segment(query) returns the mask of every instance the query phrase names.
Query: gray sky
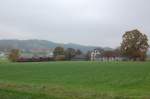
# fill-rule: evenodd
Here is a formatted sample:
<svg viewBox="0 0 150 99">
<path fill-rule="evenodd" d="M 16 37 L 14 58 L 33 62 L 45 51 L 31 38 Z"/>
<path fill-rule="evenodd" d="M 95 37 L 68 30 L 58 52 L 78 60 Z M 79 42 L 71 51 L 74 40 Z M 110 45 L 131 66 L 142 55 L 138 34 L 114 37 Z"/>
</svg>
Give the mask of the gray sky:
<svg viewBox="0 0 150 99">
<path fill-rule="evenodd" d="M 134 29 L 138 29 L 142 32 L 146 34 L 150 37 L 150 0 L 0 0 L 0 39 L 41 39 L 48 40 L 56 42 L 65 43 L 69 43 L 69 42 L 87 45 L 106 46 L 115 47 L 119 46 L 121 41 L 121 37 L 125 31 Z"/>
</svg>

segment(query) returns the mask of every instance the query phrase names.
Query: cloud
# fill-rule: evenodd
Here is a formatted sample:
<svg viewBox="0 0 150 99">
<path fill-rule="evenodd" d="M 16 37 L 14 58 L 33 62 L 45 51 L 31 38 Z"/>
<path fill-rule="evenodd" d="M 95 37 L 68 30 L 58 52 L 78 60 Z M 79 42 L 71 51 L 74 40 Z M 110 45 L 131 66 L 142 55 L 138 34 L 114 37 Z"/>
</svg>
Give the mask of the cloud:
<svg viewBox="0 0 150 99">
<path fill-rule="evenodd" d="M 147 34 L 150 38 L 150 25 L 149 20 L 150 14 L 149 7 L 150 1 L 148 0 L 92 0 L 0 0 L 0 39 L 6 39 L 4 38 L 15 39 L 43 39 L 50 40 L 58 42 L 67 43 L 71 42 L 76 43 L 87 45 L 108 46 L 115 47 L 120 45 L 121 39 L 122 34 L 126 31 L 131 30 L 136 28 Z"/>
</svg>

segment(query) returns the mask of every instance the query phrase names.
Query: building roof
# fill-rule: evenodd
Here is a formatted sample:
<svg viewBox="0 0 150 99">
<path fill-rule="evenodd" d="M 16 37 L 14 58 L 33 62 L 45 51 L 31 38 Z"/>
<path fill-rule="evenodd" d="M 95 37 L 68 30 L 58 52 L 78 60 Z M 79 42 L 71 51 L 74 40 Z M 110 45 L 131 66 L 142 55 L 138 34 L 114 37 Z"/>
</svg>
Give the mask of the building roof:
<svg viewBox="0 0 150 99">
<path fill-rule="evenodd" d="M 87 57 L 85 55 L 81 54 L 82 55 L 77 55 L 71 59 L 87 59 Z"/>
</svg>

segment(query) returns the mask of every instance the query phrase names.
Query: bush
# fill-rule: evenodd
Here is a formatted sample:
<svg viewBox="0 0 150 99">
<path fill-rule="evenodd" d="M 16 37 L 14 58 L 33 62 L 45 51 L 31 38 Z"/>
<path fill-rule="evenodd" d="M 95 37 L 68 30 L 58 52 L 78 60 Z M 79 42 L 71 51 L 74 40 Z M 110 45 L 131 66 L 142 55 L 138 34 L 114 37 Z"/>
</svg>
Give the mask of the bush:
<svg viewBox="0 0 150 99">
<path fill-rule="evenodd" d="M 9 54 L 8 59 L 13 62 L 16 62 L 18 59 L 20 55 L 20 53 L 19 49 L 12 49 Z"/>
<path fill-rule="evenodd" d="M 65 60 L 65 55 L 59 55 L 55 56 L 55 61 L 61 61 Z"/>
</svg>

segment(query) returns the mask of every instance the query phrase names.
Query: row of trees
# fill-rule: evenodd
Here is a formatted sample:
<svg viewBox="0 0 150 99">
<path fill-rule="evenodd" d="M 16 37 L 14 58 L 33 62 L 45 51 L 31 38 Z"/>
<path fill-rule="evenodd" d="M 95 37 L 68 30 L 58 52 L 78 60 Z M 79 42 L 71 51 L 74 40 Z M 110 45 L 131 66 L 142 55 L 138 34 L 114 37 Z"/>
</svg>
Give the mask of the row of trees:
<svg viewBox="0 0 150 99">
<path fill-rule="evenodd" d="M 81 55 L 83 53 L 79 50 L 80 49 L 76 50 L 72 48 L 67 48 L 66 50 L 62 47 L 57 47 L 53 50 L 55 51 L 53 52 L 55 60 L 70 60 L 77 55 Z"/>
<path fill-rule="evenodd" d="M 54 50 L 53 54 L 54 54 L 52 61 L 53 60 L 70 60 L 77 55 L 81 55 L 82 53 L 82 51 L 78 49 L 76 50 L 72 48 L 67 48 L 66 50 L 62 47 L 56 47 Z M 19 59 L 20 55 L 20 53 L 19 49 L 12 49 L 9 54 L 8 57 L 9 60 L 13 62 L 15 62 Z"/>
<path fill-rule="evenodd" d="M 142 33 L 138 30 L 131 30 L 133 31 L 129 31 L 124 34 L 122 38 L 123 39 L 121 45 L 118 49 L 115 50 L 115 53 L 120 54 L 120 56 L 129 58 L 131 60 L 137 61 L 136 60 L 144 61 L 146 60 L 146 56 L 149 46 L 148 41 L 148 37 L 144 34 Z M 77 55 L 81 55 L 83 53 L 79 50 L 80 49 L 76 50 L 72 48 L 65 49 L 62 47 L 56 47 L 54 50 L 53 55 L 54 53 L 54 60 L 70 60 Z M 9 59 L 12 61 L 16 61 L 18 58 L 20 54 L 20 53 L 18 49 L 15 49 L 11 50 L 11 51 L 9 55 Z M 86 55 L 88 60 L 89 58 L 90 60 L 90 51 L 88 51 Z M 110 52 L 106 53 L 104 54 L 110 54 Z M 101 48 L 100 50 L 102 50 Z"/>
</svg>

